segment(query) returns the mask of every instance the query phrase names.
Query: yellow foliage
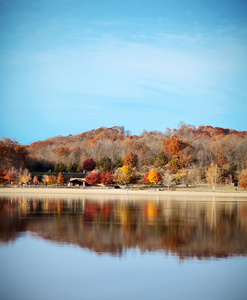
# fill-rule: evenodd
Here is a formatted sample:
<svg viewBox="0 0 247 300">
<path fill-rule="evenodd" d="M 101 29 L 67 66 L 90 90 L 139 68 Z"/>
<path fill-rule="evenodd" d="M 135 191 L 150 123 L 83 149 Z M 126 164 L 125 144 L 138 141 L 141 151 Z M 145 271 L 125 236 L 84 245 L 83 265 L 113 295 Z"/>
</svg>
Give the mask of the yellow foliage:
<svg viewBox="0 0 247 300">
<path fill-rule="evenodd" d="M 121 172 L 118 178 L 118 180 L 119 182 L 124 184 L 128 184 L 132 182 L 134 178 L 134 174 L 131 167 L 127 165 L 126 165 L 121 168 Z"/>
<path fill-rule="evenodd" d="M 20 173 L 20 178 L 21 176 L 20 183 L 20 184 L 24 183 L 25 184 L 31 180 L 31 175 L 27 169 L 24 169 L 24 171 L 21 170 Z"/>
<path fill-rule="evenodd" d="M 211 163 L 211 164 L 207 171 L 206 175 L 206 179 L 209 185 L 214 186 L 216 185 L 219 179 L 220 175 L 220 170 L 217 165 L 218 164 L 215 164 Z"/>
<path fill-rule="evenodd" d="M 150 183 L 157 183 L 161 181 L 161 176 L 160 174 L 157 170 L 153 169 L 149 172 L 148 179 Z"/>
</svg>

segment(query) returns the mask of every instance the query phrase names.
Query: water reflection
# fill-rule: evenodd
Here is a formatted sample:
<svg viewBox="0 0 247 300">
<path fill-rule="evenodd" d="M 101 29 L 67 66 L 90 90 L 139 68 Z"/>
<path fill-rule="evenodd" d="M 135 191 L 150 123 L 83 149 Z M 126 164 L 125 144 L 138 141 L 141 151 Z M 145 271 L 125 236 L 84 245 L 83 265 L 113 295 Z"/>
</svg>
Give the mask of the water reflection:
<svg viewBox="0 0 247 300">
<path fill-rule="evenodd" d="M 0 198 L 0 242 L 5 243 L 14 242 L 22 233 L 27 232 L 53 243 L 70 244 L 89 249 L 99 254 L 106 253 L 113 255 L 121 255 L 129 249 L 139 248 L 142 252 L 151 251 L 160 251 L 177 255 L 182 259 L 194 257 L 205 259 L 215 257 L 219 258 L 224 257 L 247 254 L 247 202 L 229 201 L 225 202 L 209 201 L 173 201 L 169 200 L 153 201 L 136 201 L 132 200 L 124 201 L 113 200 L 103 201 L 89 199 L 73 199 L 67 200 L 59 199 L 16 197 L 12 198 Z"/>
</svg>

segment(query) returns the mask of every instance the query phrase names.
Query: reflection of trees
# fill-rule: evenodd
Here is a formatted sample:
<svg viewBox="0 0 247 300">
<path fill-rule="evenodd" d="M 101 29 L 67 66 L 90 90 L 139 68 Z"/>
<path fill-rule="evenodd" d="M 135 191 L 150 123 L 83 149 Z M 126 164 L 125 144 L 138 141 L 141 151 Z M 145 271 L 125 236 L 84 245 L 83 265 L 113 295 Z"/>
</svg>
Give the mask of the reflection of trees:
<svg viewBox="0 0 247 300">
<path fill-rule="evenodd" d="M 181 258 L 192 257 L 204 258 L 211 257 L 225 257 L 235 255 L 247 255 L 247 202 L 218 202 L 214 201 L 202 202 L 162 201 L 158 202 L 152 201 L 135 202 L 130 201 L 104 201 L 76 200 L 69 201 L 41 199 L 35 200 L 22 198 L 18 198 L 13 201 L 0 200 L 0 239 L 4 242 L 15 240 L 20 232 L 29 231 L 47 240 L 57 243 L 66 243 L 89 249 L 98 253 L 110 253 L 114 255 L 118 255 L 130 248 L 138 248 L 142 251 L 162 251 L 174 253 Z"/>
<path fill-rule="evenodd" d="M 17 203 L 15 202 L 10 202 L 6 200 L 4 201 L 0 201 L 0 243 L 7 243 L 10 241 L 14 241 L 19 237 L 20 233 L 27 230 L 27 220 L 18 217 L 18 212 L 16 209 Z"/>
</svg>

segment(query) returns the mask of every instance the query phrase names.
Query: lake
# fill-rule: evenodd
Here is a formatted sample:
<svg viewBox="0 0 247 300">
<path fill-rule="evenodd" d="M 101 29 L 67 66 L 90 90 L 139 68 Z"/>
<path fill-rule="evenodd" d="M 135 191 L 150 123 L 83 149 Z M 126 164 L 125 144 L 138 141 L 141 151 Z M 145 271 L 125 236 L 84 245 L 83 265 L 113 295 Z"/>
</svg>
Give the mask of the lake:
<svg viewBox="0 0 247 300">
<path fill-rule="evenodd" d="M 225 299 L 247 299 L 247 199 L 230 198 L 177 196 L 171 197 L 150 197 L 85 196 L 62 196 L 16 195 L 0 197 L 0 299 L 34 300 L 39 299 L 193 299 L 202 300 Z"/>
</svg>

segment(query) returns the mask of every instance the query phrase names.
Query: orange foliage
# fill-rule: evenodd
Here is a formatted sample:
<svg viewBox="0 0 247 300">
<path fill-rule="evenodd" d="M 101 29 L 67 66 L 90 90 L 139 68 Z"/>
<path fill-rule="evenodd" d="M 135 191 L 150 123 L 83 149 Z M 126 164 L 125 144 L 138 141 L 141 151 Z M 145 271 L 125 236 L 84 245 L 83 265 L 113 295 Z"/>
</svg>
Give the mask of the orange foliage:
<svg viewBox="0 0 247 300">
<path fill-rule="evenodd" d="M 157 170 L 153 169 L 149 172 L 148 179 L 150 183 L 155 183 L 156 183 L 156 184 L 161 181 L 161 176 L 159 172 Z"/>
<path fill-rule="evenodd" d="M 54 175 L 50 175 L 48 178 L 47 183 L 52 185 L 55 184 L 55 179 Z"/>
<path fill-rule="evenodd" d="M 177 155 L 184 149 L 188 146 L 189 146 L 189 144 L 181 140 L 176 137 L 172 137 L 169 139 L 164 141 L 164 144 L 167 156 L 170 158 L 173 156 Z"/>
<path fill-rule="evenodd" d="M 59 184 L 64 183 L 64 177 L 62 173 L 60 171 L 58 175 L 57 182 Z"/>
<path fill-rule="evenodd" d="M 67 156 L 71 153 L 70 149 L 66 146 L 63 146 L 56 148 L 52 151 L 55 152 L 57 155 L 62 156 Z"/>
<path fill-rule="evenodd" d="M 138 159 L 137 155 L 133 154 L 132 152 L 128 152 L 128 153 L 124 158 L 123 165 L 126 166 L 130 166 L 131 168 L 136 167 L 138 160 Z"/>
<path fill-rule="evenodd" d="M 241 188 L 247 189 L 247 170 L 244 170 L 240 175 L 240 179 L 239 184 Z"/>
</svg>

